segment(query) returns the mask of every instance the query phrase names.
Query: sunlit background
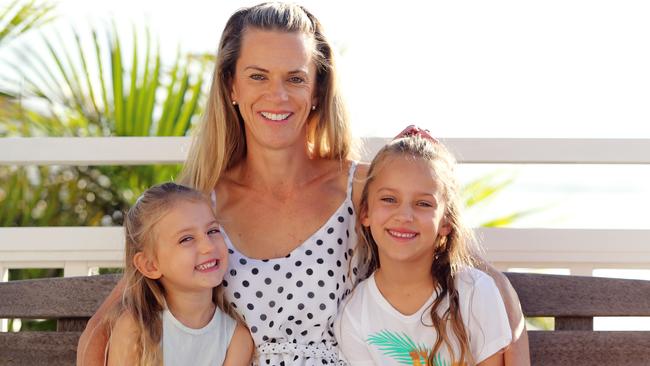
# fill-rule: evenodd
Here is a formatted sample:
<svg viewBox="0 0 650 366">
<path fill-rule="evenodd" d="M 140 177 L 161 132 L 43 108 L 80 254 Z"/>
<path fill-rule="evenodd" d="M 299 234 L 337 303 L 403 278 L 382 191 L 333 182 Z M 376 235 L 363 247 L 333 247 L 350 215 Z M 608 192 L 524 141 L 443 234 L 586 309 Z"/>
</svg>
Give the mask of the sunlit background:
<svg viewBox="0 0 650 366">
<path fill-rule="evenodd" d="M 358 136 L 392 136 L 408 124 L 419 124 L 441 137 L 650 138 L 650 2 L 621 0 L 475 1 L 305 1 L 300 2 L 320 19 L 337 51 L 342 87 L 350 108 L 354 133 Z M 474 224 L 511 212 L 533 209 L 533 213 L 523 217 L 510 226 L 519 227 L 650 229 L 647 210 L 650 205 L 650 166 L 621 165 L 529 166 L 465 165 L 459 170 L 465 183 L 496 170 L 500 180 L 513 180 L 500 194 L 468 214 Z M 199 54 L 214 53 L 224 24 L 232 12 L 258 1 L 60 0 L 56 9 L 57 19 L 42 30 L 64 33 L 70 30 L 114 24 L 126 40 L 132 29 L 148 27 L 158 42 L 164 59 L 172 63 L 178 50 Z M 600 275 L 650 279 L 650 271 L 620 271 L 613 273 L 604 270 L 593 274 Z"/>
<path fill-rule="evenodd" d="M 408 123 L 424 126 L 440 137 L 650 138 L 650 66 L 650 3 L 643 1 L 499 1 L 423 2 L 419 1 L 377 2 L 308 1 L 301 2 L 320 19 L 337 50 L 343 89 L 351 111 L 354 131 L 357 136 L 392 136 Z M 650 228 L 645 209 L 650 203 L 650 166 L 465 166 L 460 170 L 465 181 L 497 169 L 515 181 L 483 209 L 470 213 L 476 222 L 497 214 L 537 207 L 543 209 L 512 224 L 521 227 Z M 49 26 L 64 33 L 72 27 L 106 26 L 114 21 L 126 40 L 133 27 L 141 29 L 147 25 L 159 42 L 162 54 L 171 64 L 178 49 L 198 54 L 215 52 L 222 28 L 232 12 L 257 1 L 126 1 L 60 0 L 57 9 L 58 19 Z"/>
</svg>

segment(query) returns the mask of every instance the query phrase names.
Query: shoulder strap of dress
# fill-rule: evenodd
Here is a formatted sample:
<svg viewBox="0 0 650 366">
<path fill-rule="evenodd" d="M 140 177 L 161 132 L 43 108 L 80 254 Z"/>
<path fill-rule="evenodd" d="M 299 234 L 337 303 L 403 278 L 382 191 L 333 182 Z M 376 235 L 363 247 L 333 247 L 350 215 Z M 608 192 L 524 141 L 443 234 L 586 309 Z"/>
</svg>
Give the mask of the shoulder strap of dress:
<svg viewBox="0 0 650 366">
<path fill-rule="evenodd" d="M 217 201 L 215 189 L 212 189 L 211 193 L 210 194 L 210 198 L 213 210 L 217 211 L 216 210 L 217 206 Z"/>
<path fill-rule="evenodd" d="M 349 169 L 347 185 L 347 198 L 350 199 L 352 198 L 352 191 L 354 178 L 357 165 L 357 161 L 352 161 Z"/>
</svg>

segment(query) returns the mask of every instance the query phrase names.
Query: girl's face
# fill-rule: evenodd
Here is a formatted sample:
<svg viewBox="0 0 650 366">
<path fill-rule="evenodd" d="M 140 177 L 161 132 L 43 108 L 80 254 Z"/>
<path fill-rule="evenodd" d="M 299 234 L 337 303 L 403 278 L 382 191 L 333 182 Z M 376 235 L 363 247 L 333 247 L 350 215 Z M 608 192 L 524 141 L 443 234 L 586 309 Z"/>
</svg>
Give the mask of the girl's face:
<svg viewBox="0 0 650 366">
<path fill-rule="evenodd" d="M 301 141 L 300 147 L 304 149 L 306 122 L 315 103 L 316 79 L 316 70 L 312 57 L 315 42 L 308 36 L 298 32 L 289 32 L 261 30 L 249 27 L 244 33 L 232 83 L 231 97 L 237 104 L 245 125 L 247 143 L 249 147 L 257 144 L 276 149 L 288 146 L 296 146 L 296 140 Z"/>
<path fill-rule="evenodd" d="M 199 291 L 213 288 L 221 283 L 228 264 L 227 249 L 212 210 L 207 203 L 198 201 L 178 200 L 170 210 L 154 227 L 154 237 L 156 241 L 154 262 L 160 275 L 161 280 L 166 290 L 174 289 L 186 292 Z"/>
<path fill-rule="evenodd" d="M 376 175 L 368 188 L 368 203 L 367 212 L 363 213 L 361 219 L 362 225 L 369 228 L 378 247 L 379 259 L 382 267 L 392 264 L 399 265 L 420 263 L 424 266 L 431 267 L 438 236 L 449 235 L 450 227 L 445 218 L 445 203 L 439 182 L 430 162 L 423 159 L 394 155 L 387 157 L 375 171 Z"/>
</svg>

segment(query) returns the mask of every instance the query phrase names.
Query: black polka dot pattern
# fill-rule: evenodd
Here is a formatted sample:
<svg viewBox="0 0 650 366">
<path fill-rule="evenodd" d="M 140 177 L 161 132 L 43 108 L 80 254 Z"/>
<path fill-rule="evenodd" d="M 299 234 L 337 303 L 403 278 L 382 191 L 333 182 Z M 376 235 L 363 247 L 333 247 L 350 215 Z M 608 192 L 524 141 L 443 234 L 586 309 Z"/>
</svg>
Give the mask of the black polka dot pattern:
<svg viewBox="0 0 650 366">
<path fill-rule="evenodd" d="M 234 248 L 224 229 L 223 234 L 230 253 L 229 268 L 224 277 L 224 293 L 228 302 L 234 305 L 236 311 L 246 319 L 257 349 L 257 358 L 253 364 L 266 365 L 345 365 L 338 358 L 337 344 L 330 329 L 339 305 L 350 291 L 356 278 L 356 267 L 351 278 L 349 272 L 350 256 L 348 252 L 356 244 L 355 225 L 355 215 L 351 198 L 352 177 L 355 169 L 354 163 L 349 171 L 347 197 L 337 210 L 312 236 L 286 256 L 281 258 L 255 259 L 246 257 Z"/>
</svg>

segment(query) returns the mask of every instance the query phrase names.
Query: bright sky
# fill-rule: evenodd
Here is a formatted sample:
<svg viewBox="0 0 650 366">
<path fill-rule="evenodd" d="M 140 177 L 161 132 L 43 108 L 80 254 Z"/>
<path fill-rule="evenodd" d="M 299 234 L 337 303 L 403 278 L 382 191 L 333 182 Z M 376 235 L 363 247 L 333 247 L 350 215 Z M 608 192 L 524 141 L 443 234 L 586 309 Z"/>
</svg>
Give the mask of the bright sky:
<svg viewBox="0 0 650 366">
<path fill-rule="evenodd" d="M 318 17 L 340 52 L 341 78 L 353 118 L 356 135 L 393 135 L 409 122 L 426 126 L 440 137 L 650 137 L 650 2 L 623 0 L 469 1 L 377 1 L 373 2 L 332 0 L 324 1 L 305 0 L 300 2 Z M 173 55 L 179 43 L 184 51 L 214 52 L 223 26 L 229 15 L 239 7 L 255 4 L 259 1 L 145 0 L 59 0 L 59 10 L 65 21 L 81 24 L 114 18 L 122 26 L 150 24 L 153 33 L 163 40 L 163 52 Z"/>
<path fill-rule="evenodd" d="M 630 0 L 462 1 L 429 1 L 401 0 L 396 2 L 323 0 L 300 1 L 319 18 L 338 52 L 342 86 L 352 113 L 354 131 L 357 136 L 392 136 L 408 123 L 424 126 L 440 137 L 577 137 L 650 138 L 650 2 Z M 541 207 L 541 212 L 516 223 L 521 227 L 650 228 L 645 209 L 650 203 L 650 166 L 619 166 L 545 167 L 506 167 L 516 178 L 515 184 L 484 208 L 471 211 L 475 223 L 519 210 Z M 226 19 L 238 8 L 255 4 L 259 1 L 149 0 L 59 0 L 57 26 L 82 28 L 90 24 L 99 28 L 113 19 L 128 40 L 131 28 L 147 25 L 160 41 L 163 54 L 171 62 L 179 45 L 183 51 L 214 53 Z M 461 167 L 464 182 L 497 167 Z"/>
</svg>

